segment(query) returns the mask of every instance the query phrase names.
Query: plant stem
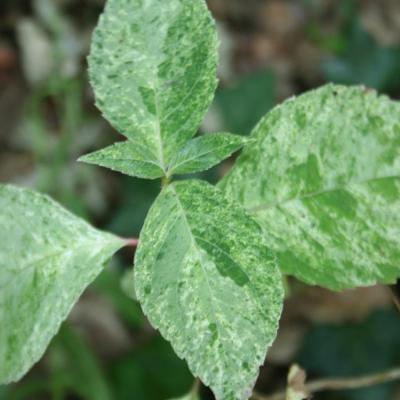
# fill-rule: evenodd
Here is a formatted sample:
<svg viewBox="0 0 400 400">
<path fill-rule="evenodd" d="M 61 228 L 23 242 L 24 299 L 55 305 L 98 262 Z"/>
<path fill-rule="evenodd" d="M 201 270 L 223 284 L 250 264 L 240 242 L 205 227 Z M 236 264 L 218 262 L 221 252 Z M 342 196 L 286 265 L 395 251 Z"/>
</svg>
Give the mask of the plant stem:
<svg viewBox="0 0 400 400">
<path fill-rule="evenodd" d="M 386 286 L 388 290 L 392 300 L 398 311 L 400 311 L 400 300 L 397 296 L 395 292 L 394 288 L 390 287 L 391 286 Z"/>
<path fill-rule="evenodd" d="M 166 176 L 165 176 L 161 178 L 161 187 L 163 188 L 169 184 L 170 182 L 170 177 Z"/>
<path fill-rule="evenodd" d="M 128 238 L 130 239 L 126 239 L 126 242 L 127 246 L 136 248 L 138 246 L 139 240 L 140 239 L 134 238 Z"/>
<path fill-rule="evenodd" d="M 200 378 L 196 378 L 193 384 L 193 386 L 191 390 L 191 393 L 197 395 L 199 392 L 201 385 L 201 383 L 199 379 Z"/>
<path fill-rule="evenodd" d="M 400 367 L 394 369 L 378 373 L 355 378 L 333 379 L 323 379 L 304 384 L 307 392 L 311 394 L 317 392 L 328 390 L 343 390 L 356 389 L 380 384 L 400 379 Z M 254 392 L 252 399 L 256 400 L 285 400 L 286 396 L 286 390 L 272 395 L 262 395 Z"/>
</svg>

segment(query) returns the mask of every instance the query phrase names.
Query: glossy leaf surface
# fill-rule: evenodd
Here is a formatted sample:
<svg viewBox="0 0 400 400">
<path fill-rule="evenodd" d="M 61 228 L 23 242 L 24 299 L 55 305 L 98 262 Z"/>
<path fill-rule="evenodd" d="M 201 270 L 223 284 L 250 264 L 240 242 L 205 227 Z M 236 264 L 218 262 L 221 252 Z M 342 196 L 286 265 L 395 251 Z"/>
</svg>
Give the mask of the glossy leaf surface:
<svg viewBox="0 0 400 400">
<path fill-rule="evenodd" d="M 176 156 L 171 163 L 169 174 L 182 174 L 200 172 L 209 169 L 222 161 L 245 145 L 246 139 L 240 136 L 227 133 L 217 133 L 215 134 L 211 134 L 203 135 L 197 138 L 190 140 L 180 152 Z"/>
<path fill-rule="evenodd" d="M 364 88 L 329 85 L 286 102 L 269 113 L 255 129 L 252 135 L 256 142 L 247 146 L 232 171 L 221 184 L 227 194 L 243 204 L 262 226 L 269 246 L 277 252 L 280 267 L 285 273 L 292 274 L 305 282 L 335 289 L 394 282 L 400 275 L 400 104 Z"/>
<path fill-rule="evenodd" d="M 129 139 L 139 142 L 148 148 L 148 153 L 153 155 L 152 161 L 165 172 L 171 159 L 196 132 L 203 117 L 213 97 L 216 86 L 217 40 L 215 27 L 204 0 L 171 0 L 167 1 L 151 0 L 108 0 L 105 11 L 94 34 L 91 54 L 89 60 L 91 82 L 94 88 L 98 107 L 115 128 Z"/>
<path fill-rule="evenodd" d="M 52 337 L 56 334 L 61 324 L 84 290 L 102 270 L 103 266 L 116 251 L 124 245 L 123 240 L 96 230 L 64 209 L 48 197 L 29 190 L 2 185 L 0 189 L 0 366 L 0 383 L 6 383 L 20 379 L 27 371 L 43 354 Z"/>
<path fill-rule="evenodd" d="M 275 264 L 275 258 L 264 244 L 260 227 L 238 206 L 226 199 L 220 191 L 207 183 L 199 181 L 184 181 L 166 186 L 151 209 L 141 235 L 135 262 L 134 277 L 136 295 L 150 321 L 172 344 L 176 353 L 187 361 L 192 373 L 212 389 L 218 399 L 231 400 L 248 399 L 258 374 L 259 365 L 263 364 L 267 349 L 275 337 L 282 307 L 283 295 L 281 276 Z"/>
</svg>

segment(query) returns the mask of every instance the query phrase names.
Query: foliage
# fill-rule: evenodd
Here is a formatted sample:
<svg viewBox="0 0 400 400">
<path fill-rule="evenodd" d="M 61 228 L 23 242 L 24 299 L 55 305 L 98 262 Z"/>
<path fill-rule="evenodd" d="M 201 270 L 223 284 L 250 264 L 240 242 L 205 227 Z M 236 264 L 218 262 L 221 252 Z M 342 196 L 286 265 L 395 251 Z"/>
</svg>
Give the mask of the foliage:
<svg viewBox="0 0 400 400">
<path fill-rule="evenodd" d="M 163 187 L 148 214 L 139 242 L 133 275 L 128 275 L 128 292 L 136 294 L 149 320 L 172 345 L 176 353 L 186 360 L 191 372 L 212 389 L 218 400 L 241 400 L 249 397 L 269 346 L 275 337 L 283 302 L 282 274 L 292 274 L 305 282 L 335 289 L 393 282 L 399 275 L 399 209 L 400 125 L 397 119 L 400 105 L 364 88 L 329 85 L 287 102 L 268 113 L 255 128 L 249 141 L 227 132 L 193 138 L 213 97 L 216 86 L 217 50 L 216 29 L 203 0 L 146 0 L 109 0 L 94 35 L 89 63 L 91 80 L 99 109 L 126 140 L 83 157 L 82 161 L 103 166 L 135 177 L 151 179 L 162 178 Z M 94 229 L 43 195 L 10 186 L 0 186 L 0 280 L 0 324 L 7 327 L 0 332 L 0 382 L 16 381 L 37 361 L 82 292 L 94 279 L 111 256 L 130 242 Z M 196 180 L 172 182 L 173 175 L 201 172 L 215 165 L 244 146 L 244 151 L 233 170 L 218 187 Z M 110 291 L 110 298 L 132 324 L 137 323 L 136 316 L 128 311 L 126 302 Z M 87 371 L 97 380 L 100 373 L 89 367 Z"/>
<path fill-rule="evenodd" d="M 58 332 L 61 322 L 65 319 L 83 291 L 102 270 L 102 266 L 124 243 L 121 239 L 94 229 L 80 219 L 72 215 L 47 197 L 31 191 L 10 186 L 0 186 L 0 225 L 2 229 L 0 235 L 1 250 L 0 255 L 1 272 L 0 277 L 0 315 L 1 325 L 8 328 L 0 330 L 0 371 L 1 381 L 6 383 L 19 379 L 42 355 L 50 340 Z"/>
<path fill-rule="evenodd" d="M 249 144 L 232 171 L 221 184 L 227 194 L 241 202 L 257 220 L 264 229 L 268 245 L 276 251 L 279 264 L 283 272 L 294 275 L 305 282 L 335 289 L 350 288 L 378 283 L 393 283 L 399 275 L 399 238 L 398 234 L 400 210 L 399 193 L 400 141 L 399 104 L 364 88 L 358 87 L 351 88 L 330 85 L 288 101 L 267 114 L 253 132 L 254 142 Z"/>
<path fill-rule="evenodd" d="M 141 241 L 136 258 L 135 277 L 136 294 L 151 322 L 170 341 L 179 356 L 186 359 L 192 372 L 213 389 L 217 397 L 223 399 L 248 397 L 258 373 L 258 368 L 264 361 L 265 351 L 275 336 L 282 305 L 283 290 L 281 280 L 272 255 L 263 244 L 260 227 L 246 215 L 242 209 L 223 197 L 222 193 L 208 184 L 197 181 L 186 181 L 167 186 L 153 205 L 141 234 Z M 221 221 L 226 221 L 226 225 L 221 226 Z"/>
<path fill-rule="evenodd" d="M 171 160 L 176 154 L 194 135 L 211 101 L 216 87 L 217 47 L 216 33 L 204 1 L 198 0 L 192 2 L 175 0 L 165 2 L 149 1 L 145 7 L 142 1 L 134 0 L 112 0 L 107 3 L 106 9 L 94 34 L 92 50 L 89 60 L 91 81 L 96 93 L 97 104 L 111 124 L 128 138 L 128 142 L 98 155 L 105 164 L 105 159 L 127 157 L 132 159 L 131 174 L 142 177 L 152 178 L 167 175 Z M 141 147 L 129 157 L 129 150 L 122 151 L 123 146 L 137 146 L 138 142 Z M 150 170 L 143 165 L 134 165 L 139 153 L 144 158 L 137 161 L 154 166 Z M 118 170 L 118 164 L 113 167 Z"/>
</svg>

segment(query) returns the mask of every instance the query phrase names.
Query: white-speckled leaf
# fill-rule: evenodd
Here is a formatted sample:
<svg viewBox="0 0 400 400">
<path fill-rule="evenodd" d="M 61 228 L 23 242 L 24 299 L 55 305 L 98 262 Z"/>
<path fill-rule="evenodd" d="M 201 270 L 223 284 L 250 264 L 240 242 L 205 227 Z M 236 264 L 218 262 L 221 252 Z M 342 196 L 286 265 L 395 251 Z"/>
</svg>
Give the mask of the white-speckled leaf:
<svg viewBox="0 0 400 400">
<path fill-rule="evenodd" d="M 263 227 L 268 244 L 277 252 L 280 267 L 283 271 L 309 283 L 337 289 L 393 282 L 400 274 L 400 104 L 364 88 L 329 85 L 286 102 L 269 113 L 255 129 L 252 135 L 255 141 L 245 149 L 231 173 L 222 181 L 221 186 L 230 197 L 240 201 L 252 214 Z"/>
<path fill-rule="evenodd" d="M 218 164 L 225 159 L 244 146 L 244 145 L 248 139 L 241 136 L 228 133 L 216 133 L 212 134 L 203 135 L 189 141 L 179 153 L 172 160 L 168 173 L 169 175 L 178 174 L 183 174 L 199 172 L 209 169 Z"/>
<path fill-rule="evenodd" d="M 192 372 L 211 388 L 219 400 L 243 400 L 249 397 L 268 348 L 275 337 L 282 308 L 283 294 L 281 275 L 275 263 L 274 257 L 263 242 L 261 229 L 245 212 L 241 207 L 226 199 L 220 191 L 207 183 L 199 181 L 184 181 L 166 186 L 150 211 L 140 238 L 140 242 L 135 261 L 134 280 L 137 297 L 150 321 L 172 345 L 178 355 L 186 360 Z"/>
<path fill-rule="evenodd" d="M 81 157 L 78 161 L 85 162 L 89 164 L 93 164 L 108 168 L 115 171 L 121 172 L 127 175 L 147 179 L 156 179 L 164 176 L 164 171 L 160 168 L 158 164 L 153 161 L 155 157 L 147 147 L 129 140 L 128 141 L 117 143 L 104 149 L 98 151 Z"/>
<path fill-rule="evenodd" d="M 42 355 L 51 339 L 57 332 L 61 324 L 83 291 L 101 271 L 105 262 L 124 244 L 122 240 L 111 235 L 96 230 L 64 209 L 48 197 L 29 190 L 3 185 L 0 190 L 0 383 L 6 383 L 20 379 L 27 371 Z"/>
<path fill-rule="evenodd" d="M 91 81 L 94 88 L 98 107 L 115 128 L 128 138 L 141 143 L 154 158 L 150 160 L 166 172 L 170 160 L 196 132 L 203 117 L 213 97 L 216 88 L 217 46 L 217 39 L 215 26 L 204 0 L 108 0 L 105 11 L 94 34 L 89 64 Z"/>
</svg>

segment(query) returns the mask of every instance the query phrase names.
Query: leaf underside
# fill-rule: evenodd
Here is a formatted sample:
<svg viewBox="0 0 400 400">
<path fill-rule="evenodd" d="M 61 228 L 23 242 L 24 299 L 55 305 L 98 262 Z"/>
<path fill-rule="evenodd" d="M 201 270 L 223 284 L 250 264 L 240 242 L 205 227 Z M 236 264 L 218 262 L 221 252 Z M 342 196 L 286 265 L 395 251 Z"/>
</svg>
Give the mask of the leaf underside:
<svg viewBox="0 0 400 400">
<path fill-rule="evenodd" d="M 172 157 L 194 136 L 212 100 L 216 88 L 217 48 L 217 36 L 215 26 L 204 0 L 170 0 L 166 1 L 152 0 L 108 0 L 105 10 L 94 33 L 89 63 L 90 79 L 95 92 L 97 105 L 113 126 L 130 140 L 146 148 L 146 161 L 158 166 L 165 175 Z M 118 162 L 112 164 L 111 149 L 108 150 L 109 161 L 106 166 L 125 173 L 129 159 L 125 157 L 123 168 Z M 143 172 L 132 154 L 131 175 L 142 176 Z"/>
<path fill-rule="evenodd" d="M 173 346 L 177 354 L 186 360 L 192 372 L 211 388 L 218 399 L 231 400 L 248 399 L 258 374 L 259 365 L 263 364 L 267 349 L 275 337 L 282 308 L 283 294 L 281 277 L 273 256 L 263 242 L 260 228 L 240 207 L 227 200 L 220 191 L 205 182 L 197 181 L 183 181 L 165 187 L 150 211 L 140 238 L 140 242 L 136 257 L 134 279 L 136 293 L 149 320 Z"/>
<path fill-rule="evenodd" d="M 339 289 L 393 282 L 400 276 L 400 104 L 362 87 L 349 87 L 329 85 L 286 102 L 266 115 L 252 133 L 254 142 L 247 147 L 230 173 L 219 185 L 228 196 L 241 202 L 263 228 L 268 245 L 276 252 L 281 270 L 311 284 L 321 285 L 333 289 Z"/>
<path fill-rule="evenodd" d="M 101 271 L 104 264 L 124 244 L 123 240 L 96 230 L 64 209 L 46 196 L 24 189 L 0 185 L 0 348 L 0 384 L 18 380 L 41 357 L 50 341 L 83 291 Z"/>
</svg>

